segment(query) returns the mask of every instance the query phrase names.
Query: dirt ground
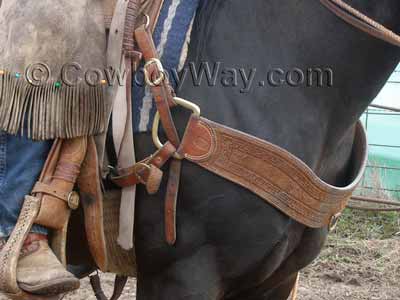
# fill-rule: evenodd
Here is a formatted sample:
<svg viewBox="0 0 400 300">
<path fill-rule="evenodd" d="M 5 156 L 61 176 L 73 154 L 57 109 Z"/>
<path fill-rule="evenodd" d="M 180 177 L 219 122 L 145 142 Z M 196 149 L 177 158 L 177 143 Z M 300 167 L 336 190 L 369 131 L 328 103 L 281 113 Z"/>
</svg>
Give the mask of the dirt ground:
<svg viewBox="0 0 400 300">
<path fill-rule="evenodd" d="M 399 239 L 359 241 L 337 239 L 339 240 L 330 239 L 320 258 L 301 273 L 298 300 L 342 300 L 346 299 L 357 300 L 400 300 L 400 237 Z M 81 289 L 65 297 L 66 300 L 96 300 L 87 280 L 83 280 Z M 129 283 L 121 300 L 135 300 L 135 282 L 132 278 Z M 113 281 L 113 277 L 108 275 L 102 275 L 105 291 L 110 295 Z M 0 300 L 6 299 L 0 296 Z"/>
<path fill-rule="evenodd" d="M 303 271 L 301 275 L 298 300 L 340 300 L 345 299 L 364 300 L 396 300 L 400 299 L 400 238 L 380 241 L 376 240 L 365 241 L 337 240 L 331 240 L 319 259 L 312 265 Z"/>
</svg>

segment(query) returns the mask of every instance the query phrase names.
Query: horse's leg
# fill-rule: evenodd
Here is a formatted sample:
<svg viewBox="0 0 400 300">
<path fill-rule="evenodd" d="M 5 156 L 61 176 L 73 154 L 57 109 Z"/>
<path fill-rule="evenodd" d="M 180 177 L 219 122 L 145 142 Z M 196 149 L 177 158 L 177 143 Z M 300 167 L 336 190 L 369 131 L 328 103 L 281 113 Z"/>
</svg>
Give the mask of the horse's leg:
<svg viewBox="0 0 400 300">
<path fill-rule="evenodd" d="M 267 292 L 266 294 L 259 298 L 255 298 L 251 300 L 287 300 L 291 294 L 292 291 L 296 284 L 297 278 L 297 274 L 299 273 L 296 273 L 286 279 L 281 285 Z"/>
<path fill-rule="evenodd" d="M 267 282 L 258 286 L 252 290 L 249 290 L 244 293 L 242 293 L 236 297 L 232 298 L 228 298 L 227 300 L 288 300 L 289 297 L 296 283 L 297 273 L 296 273 L 288 277 L 277 286 L 271 289 L 269 286 L 270 284 Z"/>
<path fill-rule="evenodd" d="M 139 266 L 137 288 L 137 300 L 215 300 L 219 299 L 222 292 L 221 282 L 217 268 L 215 248 L 208 246 L 204 246 L 197 250 L 193 255 L 180 259 L 172 264 L 156 273 L 150 274 L 142 273 Z"/>
</svg>

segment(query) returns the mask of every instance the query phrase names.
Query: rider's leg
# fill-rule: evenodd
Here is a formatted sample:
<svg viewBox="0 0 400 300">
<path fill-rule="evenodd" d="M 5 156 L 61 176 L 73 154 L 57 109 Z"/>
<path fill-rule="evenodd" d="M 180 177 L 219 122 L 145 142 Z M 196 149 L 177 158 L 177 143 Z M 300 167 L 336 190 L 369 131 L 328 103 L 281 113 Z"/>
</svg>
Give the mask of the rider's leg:
<svg viewBox="0 0 400 300">
<path fill-rule="evenodd" d="M 25 196 L 30 193 L 41 172 L 51 146 L 51 142 L 35 142 L 23 137 L 9 135 L 0 131 L 0 238 L 4 238 L 8 237 L 14 228 L 18 218 Z M 32 228 L 32 232 L 42 234 L 47 234 L 47 229 L 36 225 Z"/>
<path fill-rule="evenodd" d="M 24 200 L 24 196 L 30 193 L 35 183 L 38 179 L 45 162 L 51 146 L 52 142 L 35 142 L 23 137 L 13 136 L 0 132 L 0 238 L 7 239 L 14 228 L 16 223 Z M 35 225 L 32 230 L 26 241 L 18 264 L 17 273 L 17 280 L 21 288 L 28 292 L 36 294 L 57 294 L 69 291 L 75 289 L 79 286 L 79 281 L 70 274 L 65 269 L 50 249 L 47 240 L 47 229 L 41 226 Z"/>
</svg>

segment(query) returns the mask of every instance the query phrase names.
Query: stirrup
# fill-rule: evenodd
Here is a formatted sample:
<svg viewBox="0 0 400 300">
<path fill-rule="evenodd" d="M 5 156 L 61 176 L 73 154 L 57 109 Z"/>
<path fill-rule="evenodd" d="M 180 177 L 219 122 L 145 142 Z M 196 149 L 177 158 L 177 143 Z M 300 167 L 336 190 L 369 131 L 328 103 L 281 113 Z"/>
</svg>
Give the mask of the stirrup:
<svg viewBox="0 0 400 300">
<path fill-rule="evenodd" d="M 66 261 L 65 251 L 67 230 L 71 209 L 79 204 L 71 197 L 73 184 L 71 188 L 56 186 L 51 185 L 56 178 L 59 182 L 65 178 L 66 182 L 70 185 L 75 182 L 77 169 L 87 151 L 87 142 L 86 138 L 79 138 L 67 141 L 59 139 L 55 141 L 44 166 L 38 183 L 34 188 L 31 195 L 26 196 L 21 212 L 16 225 L 10 237 L 0 253 L 0 292 L 12 299 L 19 300 L 60 300 L 65 295 L 51 296 L 34 295 L 24 291 L 19 286 L 17 280 L 17 267 L 23 245 L 34 223 L 39 224 L 54 230 L 52 242 L 52 249 L 60 261 L 65 265 Z M 57 210 L 57 213 L 63 213 L 56 218 L 52 217 L 55 209 L 54 203 L 62 208 Z M 75 162 L 71 157 L 78 157 Z M 60 201 L 61 205 L 57 203 L 51 201 Z"/>
<path fill-rule="evenodd" d="M 21 250 L 26 239 L 38 214 L 40 210 L 40 199 L 30 196 L 26 196 L 24 204 L 19 218 L 15 228 L 0 254 L 0 291 L 6 296 L 14 300 L 60 300 L 65 295 L 53 296 L 42 296 L 30 294 L 20 289 L 16 278 L 17 270 L 17 266 Z"/>
</svg>

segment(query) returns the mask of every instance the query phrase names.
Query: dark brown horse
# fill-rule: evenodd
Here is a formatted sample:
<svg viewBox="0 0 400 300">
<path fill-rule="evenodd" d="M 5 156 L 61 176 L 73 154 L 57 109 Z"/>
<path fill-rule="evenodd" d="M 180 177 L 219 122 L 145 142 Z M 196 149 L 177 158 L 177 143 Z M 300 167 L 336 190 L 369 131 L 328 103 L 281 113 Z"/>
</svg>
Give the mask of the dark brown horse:
<svg viewBox="0 0 400 300">
<path fill-rule="evenodd" d="M 316 1 L 294 0 L 255 0 L 246 2 L 238 0 L 203 1 L 195 20 L 187 62 L 192 62 L 198 72 L 202 61 L 212 69 L 216 62 L 227 68 L 242 70 L 243 86 L 227 86 L 225 73 L 217 73 L 216 84 L 211 84 L 205 79 L 196 85 L 192 76 L 187 76 L 178 92 L 179 96 L 193 101 L 201 106 L 203 115 L 207 118 L 251 134 L 283 147 L 302 160 L 324 180 L 336 186 L 346 186 L 352 167 L 350 159 L 353 142 L 355 123 L 383 86 L 399 61 L 400 51 L 395 47 L 368 35 L 342 21 Z M 183 168 L 177 211 L 178 240 L 174 248 L 165 244 L 163 218 L 165 185 L 156 196 L 148 196 L 140 186 L 135 230 L 138 267 L 138 300 L 192 300 L 219 299 L 274 300 L 287 299 L 296 279 L 297 273 L 315 259 L 322 249 L 328 230 L 307 228 L 291 219 L 250 192 L 185 161 Z M 365 0 L 350 0 L 349 4 L 396 31 L 400 31 L 400 2 L 396 0 L 371 1 Z M 135 135 L 139 160 L 155 150 L 148 134 Z M 173 115 L 182 132 L 187 115 L 178 108 Z M 322 75 L 322 87 L 314 80 L 301 82 L 301 71 L 306 74 Z M 311 69 L 324 72 L 307 72 Z"/>
</svg>

